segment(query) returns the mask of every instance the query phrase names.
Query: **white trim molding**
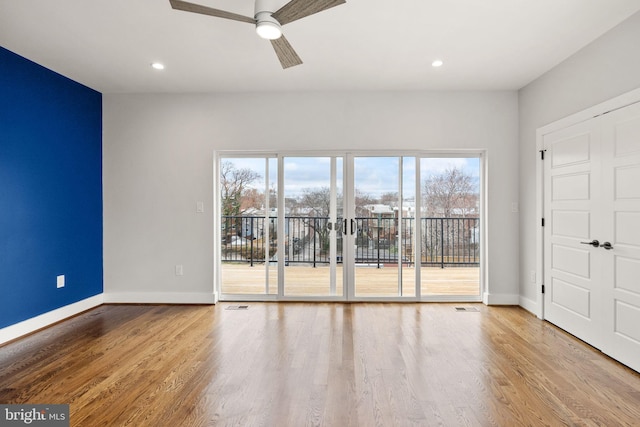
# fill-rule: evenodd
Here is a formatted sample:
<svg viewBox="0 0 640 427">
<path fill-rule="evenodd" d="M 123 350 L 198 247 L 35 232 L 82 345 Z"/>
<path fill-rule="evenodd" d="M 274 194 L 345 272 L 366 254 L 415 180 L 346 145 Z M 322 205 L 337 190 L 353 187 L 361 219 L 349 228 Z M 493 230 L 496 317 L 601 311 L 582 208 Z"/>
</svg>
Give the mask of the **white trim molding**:
<svg viewBox="0 0 640 427">
<path fill-rule="evenodd" d="M 0 344 L 3 344 L 52 325 L 56 323 L 103 304 L 103 294 L 99 294 L 80 301 L 48 312 L 4 328 L 0 329 Z"/>
<path fill-rule="evenodd" d="M 215 293 L 192 293 L 170 292 L 123 292 L 119 293 L 104 293 L 104 304 L 114 303 L 133 304 L 135 303 L 140 304 L 215 304 L 217 299 Z"/>
<path fill-rule="evenodd" d="M 492 294 L 486 291 L 483 295 L 483 303 L 486 305 L 519 305 L 520 298 L 518 294 Z"/>
<path fill-rule="evenodd" d="M 541 318 L 538 314 L 537 309 L 538 311 L 538 305 L 537 301 L 521 296 L 519 298 L 519 305 L 526 310 L 535 315 L 537 316 L 535 317 Z"/>
</svg>

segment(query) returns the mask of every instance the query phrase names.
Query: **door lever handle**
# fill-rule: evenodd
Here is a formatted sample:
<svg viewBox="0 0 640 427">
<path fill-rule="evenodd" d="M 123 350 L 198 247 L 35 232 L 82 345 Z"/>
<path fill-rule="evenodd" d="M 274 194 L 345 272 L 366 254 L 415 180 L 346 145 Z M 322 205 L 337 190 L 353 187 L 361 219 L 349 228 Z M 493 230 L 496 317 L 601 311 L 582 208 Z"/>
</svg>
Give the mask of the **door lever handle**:
<svg viewBox="0 0 640 427">
<path fill-rule="evenodd" d="M 600 247 L 600 242 L 597 240 L 595 239 L 590 242 L 580 242 L 581 244 L 590 245 L 596 248 L 599 247 Z"/>
<path fill-rule="evenodd" d="M 598 246 L 601 247 L 605 249 L 606 250 L 612 250 L 613 248 L 613 247 L 610 242 L 605 242 L 602 244 Z"/>
</svg>

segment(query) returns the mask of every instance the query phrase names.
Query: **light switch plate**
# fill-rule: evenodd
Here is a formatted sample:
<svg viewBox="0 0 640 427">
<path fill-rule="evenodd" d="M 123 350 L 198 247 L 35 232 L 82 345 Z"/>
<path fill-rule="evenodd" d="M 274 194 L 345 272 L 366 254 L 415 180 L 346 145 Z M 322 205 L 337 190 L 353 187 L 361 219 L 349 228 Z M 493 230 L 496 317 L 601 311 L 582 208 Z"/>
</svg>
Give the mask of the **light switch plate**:
<svg viewBox="0 0 640 427">
<path fill-rule="evenodd" d="M 58 275 L 57 278 L 57 288 L 63 288 L 65 285 L 65 276 L 63 275 Z"/>
</svg>

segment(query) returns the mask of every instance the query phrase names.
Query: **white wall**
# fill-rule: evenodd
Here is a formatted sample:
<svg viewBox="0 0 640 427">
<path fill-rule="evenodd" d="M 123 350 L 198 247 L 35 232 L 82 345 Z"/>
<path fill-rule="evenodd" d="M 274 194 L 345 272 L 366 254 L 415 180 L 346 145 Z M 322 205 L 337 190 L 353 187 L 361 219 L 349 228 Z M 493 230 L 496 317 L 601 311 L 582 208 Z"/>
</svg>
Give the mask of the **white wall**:
<svg viewBox="0 0 640 427">
<path fill-rule="evenodd" d="M 520 204 L 521 208 L 520 229 L 520 283 L 521 305 L 535 312 L 538 310 L 539 285 L 541 281 L 538 276 L 536 285 L 530 281 L 530 272 L 536 270 L 536 231 L 538 226 L 536 217 L 536 164 L 539 160 L 536 144 L 536 129 L 570 115 L 640 87 L 640 13 L 637 13 L 550 71 L 519 91 L 520 175 Z"/>
<path fill-rule="evenodd" d="M 201 94 L 104 94 L 104 134 L 103 151 L 104 173 L 104 284 L 106 301 L 144 301 L 207 302 L 212 291 L 213 265 L 213 227 L 218 225 L 212 214 L 213 150 L 339 150 L 486 149 L 488 154 L 489 303 L 518 303 L 518 214 L 511 211 L 511 203 L 518 200 L 517 92 L 381 92 L 309 93 Z M 196 201 L 205 201 L 205 214 L 196 214 Z M 175 264 L 184 264 L 184 276 L 174 276 Z"/>
</svg>

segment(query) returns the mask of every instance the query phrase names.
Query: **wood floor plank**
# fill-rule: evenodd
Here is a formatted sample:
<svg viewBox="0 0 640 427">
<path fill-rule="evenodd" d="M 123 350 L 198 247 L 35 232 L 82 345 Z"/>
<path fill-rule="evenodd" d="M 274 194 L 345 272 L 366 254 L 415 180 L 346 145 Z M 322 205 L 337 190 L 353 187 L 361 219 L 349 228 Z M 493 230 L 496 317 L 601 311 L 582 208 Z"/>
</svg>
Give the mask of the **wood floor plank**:
<svg viewBox="0 0 640 427">
<path fill-rule="evenodd" d="M 296 426 L 475 426 L 562 425 L 635 426 L 640 418 L 640 375 L 559 329 L 516 307 L 487 307 L 481 304 L 463 304 L 478 311 L 456 312 L 455 307 L 462 304 L 322 303 L 247 303 L 248 310 L 227 310 L 229 302 L 212 306 L 105 305 L 0 348 L 0 403 L 69 403 L 72 426 L 227 426 Z"/>
</svg>

